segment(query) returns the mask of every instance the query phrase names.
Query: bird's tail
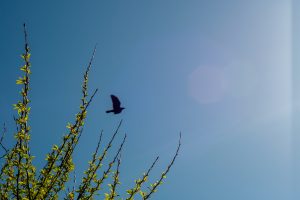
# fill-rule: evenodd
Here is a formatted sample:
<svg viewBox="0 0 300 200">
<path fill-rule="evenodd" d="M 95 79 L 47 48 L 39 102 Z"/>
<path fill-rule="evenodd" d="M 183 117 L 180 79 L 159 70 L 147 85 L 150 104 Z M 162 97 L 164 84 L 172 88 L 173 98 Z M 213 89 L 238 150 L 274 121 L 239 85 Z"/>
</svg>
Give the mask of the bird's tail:
<svg viewBox="0 0 300 200">
<path fill-rule="evenodd" d="M 106 113 L 108 113 L 115 112 L 113 110 L 107 110 Z"/>
</svg>

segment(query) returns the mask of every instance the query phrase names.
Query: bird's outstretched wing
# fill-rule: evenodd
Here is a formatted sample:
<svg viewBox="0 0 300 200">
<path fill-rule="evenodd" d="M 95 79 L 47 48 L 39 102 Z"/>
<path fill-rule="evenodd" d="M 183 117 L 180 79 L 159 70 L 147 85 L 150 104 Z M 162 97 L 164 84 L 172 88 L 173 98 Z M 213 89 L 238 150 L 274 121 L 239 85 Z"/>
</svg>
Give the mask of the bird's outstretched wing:
<svg viewBox="0 0 300 200">
<path fill-rule="evenodd" d="M 112 104 L 113 102 L 113 107 L 114 109 L 119 108 L 120 108 L 121 104 L 119 100 L 116 96 L 112 95 L 111 94 Z"/>
</svg>

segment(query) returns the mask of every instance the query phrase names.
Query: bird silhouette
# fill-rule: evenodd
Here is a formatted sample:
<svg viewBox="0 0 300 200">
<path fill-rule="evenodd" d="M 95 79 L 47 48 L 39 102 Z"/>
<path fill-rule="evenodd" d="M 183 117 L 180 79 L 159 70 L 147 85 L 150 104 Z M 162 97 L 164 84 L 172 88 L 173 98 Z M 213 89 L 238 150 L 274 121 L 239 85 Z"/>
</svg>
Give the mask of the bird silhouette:
<svg viewBox="0 0 300 200">
<path fill-rule="evenodd" d="M 121 103 L 118 98 L 119 97 L 114 96 L 116 95 L 111 95 L 112 105 L 113 103 L 113 109 L 111 110 L 107 110 L 106 113 L 110 113 L 113 112 L 114 114 L 118 114 L 122 112 L 123 108 L 124 109 L 126 108 L 121 107 Z"/>
</svg>

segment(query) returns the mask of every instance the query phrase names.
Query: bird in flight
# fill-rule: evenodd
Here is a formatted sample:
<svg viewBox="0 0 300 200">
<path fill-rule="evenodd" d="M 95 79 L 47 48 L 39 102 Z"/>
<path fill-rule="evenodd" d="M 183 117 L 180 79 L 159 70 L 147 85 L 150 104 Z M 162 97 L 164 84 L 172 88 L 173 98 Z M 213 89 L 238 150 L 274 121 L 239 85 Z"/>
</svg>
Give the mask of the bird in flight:
<svg viewBox="0 0 300 200">
<path fill-rule="evenodd" d="M 113 103 L 113 109 L 111 110 L 107 110 L 106 113 L 114 112 L 112 113 L 117 114 L 118 114 L 122 112 L 123 108 L 124 109 L 126 108 L 121 107 L 121 103 L 118 98 L 119 97 L 114 96 L 116 95 L 111 95 L 112 105 Z"/>
</svg>

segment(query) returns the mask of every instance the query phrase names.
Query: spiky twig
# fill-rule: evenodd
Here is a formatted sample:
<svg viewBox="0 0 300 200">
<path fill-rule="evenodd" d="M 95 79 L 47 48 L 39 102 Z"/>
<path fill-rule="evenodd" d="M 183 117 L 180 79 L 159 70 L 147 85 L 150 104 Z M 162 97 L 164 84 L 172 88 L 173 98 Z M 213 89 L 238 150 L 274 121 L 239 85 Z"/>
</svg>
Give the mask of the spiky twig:
<svg viewBox="0 0 300 200">
<path fill-rule="evenodd" d="M 115 163 L 119 155 L 122 150 L 122 149 L 127 137 L 126 133 L 121 144 L 116 154 L 115 155 L 114 159 L 108 164 L 108 168 L 103 173 L 102 177 L 99 179 L 95 180 L 96 186 L 92 187 L 90 185 L 89 189 L 90 193 L 86 198 L 87 200 L 91 199 L 94 195 L 100 188 L 100 187 L 104 181 L 108 176 L 111 171 L 111 169 Z"/>
<path fill-rule="evenodd" d="M 117 185 L 121 184 L 120 183 L 119 178 L 120 171 L 119 170 L 121 162 L 121 152 L 120 155 L 118 159 L 117 160 L 117 165 L 116 172 L 114 172 L 113 178 L 113 182 L 112 184 L 108 184 L 110 188 L 110 193 L 105 193 L 105 200 L 114 200 L 115 198 L 115 197 L 119 196 L 116 192 Z"/>
<path fill-rule="evenodd" d="M 3 154 L 0 158 L 1 159 L 5 157 L 6 154 L 7 156 L 8 150 L 3 144 L 3 140 L 7 131 L 5 122 L 3 125 L 3 129 L 2 134 L 0 140 L 0 144 L 1 148 L 5 151 L 4 156 Z"/>
<path fill-rule="evenodd" d="M 165 172 L 164 171 L 158 181 L 151 185 L 151 188 L 149 192 L 148 193 L 144 193 L 142 194 L 143 200 L 149 199 L 151 195 L 155 192 L 156 192 L 157 187 L 162 184 L 162 180 L 166 178 L 166 176 L 173 165 L 178 155 L 181 145 L 181 132 L 180 134 L 179 141 L 176 152 L 171 162 L 168 166 Z"/>
<path fill-rule="evenodd" d="M 127 190 L 127 192 L 129 195 L 129 197 L 125 199 L 128 200 L 133 200 L 135 195 L 140 191 L 142 186 L 147 180 L 150 173 L 157 162 L 159 158 L 159 157 L 158 155 L 150 167 L 147 171 L 147 172 L 143 174 L 142 178 L 135 181 L 135 185 L 134 188 Z"/>
<path fill-rule="evenodd" d="M 95 175 L 98 170 L 102 165 L 102 162 L 108 152 L 108 151 L 112 146 L 112 144 L 117 134 L 122 123 L 122 119 L 119 123 L 117 128 L 110 140 L 106 147 L 100 156 L 98 156 L 97 160 L 95 160 L 93 159 L 90 163 L 89 167 L 85 173 L 85 177 L 83 178 L 78 190 L 78 195 L 77 200 L 79 200 L 84 196 L 87 191 L 86 190 L 91 183 L 91 182 L 95 177 Z M 94 155 L 96 155 L 95 153 L 93 156 L 93 158 L 95 158 Z M 96 150 L 99 148 L 98 145 Z M 98 143 L 99 145 L 100 141 L 100 139 Z"/>
</svg>

